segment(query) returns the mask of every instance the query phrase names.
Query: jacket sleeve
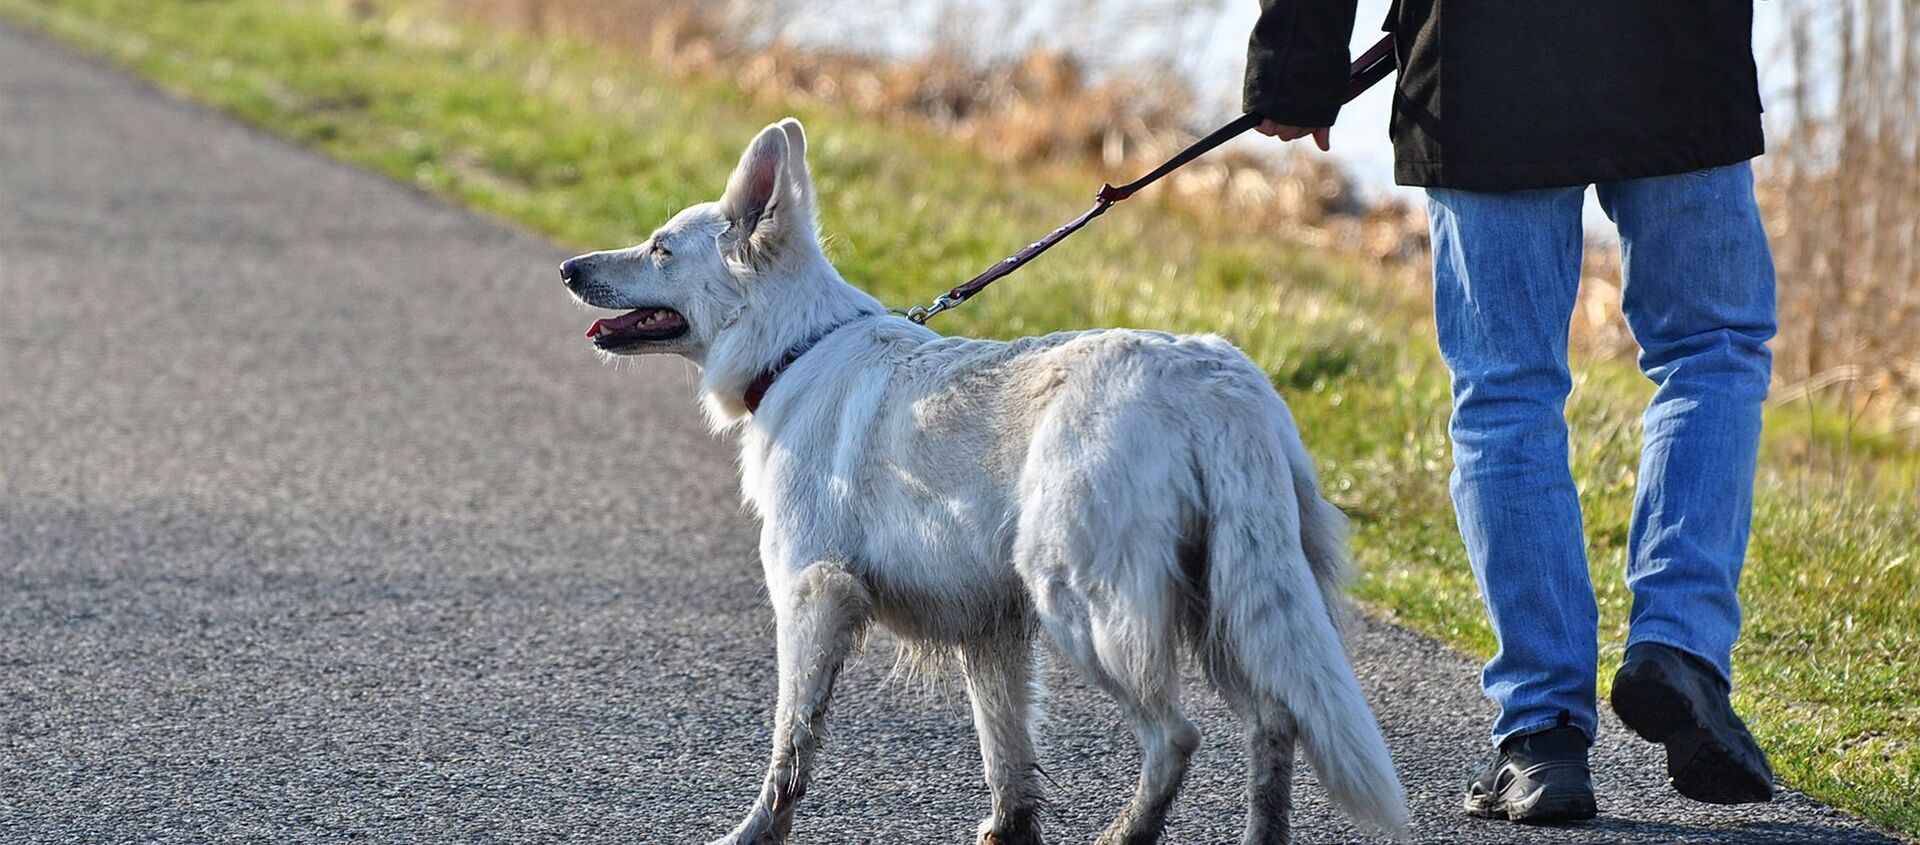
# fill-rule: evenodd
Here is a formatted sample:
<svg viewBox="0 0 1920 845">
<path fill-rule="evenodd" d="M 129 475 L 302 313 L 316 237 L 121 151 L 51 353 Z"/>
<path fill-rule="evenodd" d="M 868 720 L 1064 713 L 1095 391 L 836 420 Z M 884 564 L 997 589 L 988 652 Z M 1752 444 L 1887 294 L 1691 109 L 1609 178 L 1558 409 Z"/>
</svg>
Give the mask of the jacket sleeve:
<svg viewBox="0 0 1920 845">
<path fill-rule="evenodd" d="M 1250 37 L 1242 109 L 1280 123 L 1305 127 L 1331 126 L 1335 121 L 1345 93 L 1349 63 L 1348 50 L 1356 13 L 1356 0 L 1261 0 L 1262 10 Z"/>
</svg>

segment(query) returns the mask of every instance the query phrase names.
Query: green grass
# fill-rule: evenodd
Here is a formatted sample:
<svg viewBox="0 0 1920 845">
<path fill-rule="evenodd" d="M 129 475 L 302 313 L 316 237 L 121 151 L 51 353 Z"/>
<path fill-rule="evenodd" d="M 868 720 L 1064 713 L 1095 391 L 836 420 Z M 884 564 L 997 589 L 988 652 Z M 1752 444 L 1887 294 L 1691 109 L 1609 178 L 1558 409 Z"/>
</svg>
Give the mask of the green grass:
<svg viewBox="0 0 1920 845">
<path fill-rule="evenodd" d="M 357 163 L 584 247 L 632 243 L 676 209 L 716 195 L 739 150 L 759 126 L 790 112 L 810 122 L 830 252 L 849 279 L 897 306 L 919 303 L 1081 210 L 1099 178 L 1071 168 L 1013 171 L 941 139 L 805 103 L 756 101 L 722 82 L 670 78 L 638 59 L 576 44 L 542 44 L 450 23 L 425 7 L 307 0 L 0 0 L 0 14 L 134 69 L 168 88 Z M 1090 325 L 1130 325 L 1225 334 L 1269 371 L 1292 404 L 1336 500 L 1356 518 L 1360 595 L 1372 611 L 1482 655 L 1493 646 L 1447 502 L 1446 377 L 1434 354 L 1423 292 L 1373 275 L 1362 265 L 1254 236 L 1148 197 L 1106 218 L 1013 280 L 940 321 L 943 331 L 1003 336 Z M 1844 415 L 1814 403 L 1789 402 L 1771 411 L 1743 598 L 1748 611 L 1737 697 L 1788 783 L 1910 835 L 1920 834 L 1920 458 L 1909 439 L 1857 432 Z M 1584 361 L 1570 416 L 1607 656 L 1618 657 L 1629 598 L 1620 579 L 1645 383 L 1621 362 Z"/>
</svg>

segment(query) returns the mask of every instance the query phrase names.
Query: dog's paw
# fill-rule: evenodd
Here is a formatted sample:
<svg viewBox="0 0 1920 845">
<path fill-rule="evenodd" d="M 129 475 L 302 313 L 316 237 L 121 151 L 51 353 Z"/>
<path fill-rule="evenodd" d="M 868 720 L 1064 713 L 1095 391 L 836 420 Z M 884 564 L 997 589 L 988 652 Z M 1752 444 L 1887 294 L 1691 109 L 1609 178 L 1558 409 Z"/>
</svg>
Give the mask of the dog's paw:
<svg viewBox="0 0 1920 845">
<path fill-rule="evenodd" d="M 983 820 L 978 829 L 976 841 L 976 845 L 1042 845 L 1037 826 L 1032 824 L 1006 825 L 996 826 L 996 818 L 990 817 Z"/>
</svg>

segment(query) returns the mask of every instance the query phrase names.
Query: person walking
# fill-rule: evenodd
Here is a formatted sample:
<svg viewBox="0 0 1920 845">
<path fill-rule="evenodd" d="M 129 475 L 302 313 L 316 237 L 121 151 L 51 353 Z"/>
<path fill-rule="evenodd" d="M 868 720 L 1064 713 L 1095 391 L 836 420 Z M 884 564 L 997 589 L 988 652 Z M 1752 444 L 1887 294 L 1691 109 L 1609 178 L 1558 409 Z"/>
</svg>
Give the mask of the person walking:
<svg viewBox="0 0 1920 845">
<path fill-rule="evenodd" d="M 1426 188 L 1433 252 L 1434 303 L 1440 352 L 1452 375 L 1453 498 L 1458 524 L 1499 647 L 1483 671 L 1483 691 L 1498 707 L 1489 763 L 1466 784 L 1464 807 L 1470 814 L 1530 823 L 1590 818 L 1597 813 L 1587 756 L 1596 728 L 1597 618 L 1564 411 L 1569 392 L 1568 335 L 1582 265 L 1584 192 L 1590 184 L 1619 233 L 1623 273 L 1622 309 L 1640 349 L 1639 367 L 1656 388 L 1645 413 L 1641 463 L 1628 540 L 1626 580 L 1633 594 L 1628 643 L 1610 695 L 1620 720 L 1645 739 L 1664 744 L 1671 785 L 1689 799 L 1722 804 L 1770 801 L 1773 779 L 1765 756 L 1730 705 L 1731 652 L 1742 622 L 1736 591 L 1747 547 L 1762 408 L 1772 374 L 1768 341 L 1775 331 L 1774 269 L 1754 194 L 1750 161 L 1764 149 L 1748 0 L 1613 0 L 1594 4 L 1488 0 L 1470 4 L 1396 0 L 1384 28 L 1395 35 L 1398 73 L 1391 122 L 1397 183 Z M 1344 89 L 1355 0 L 1266 0 L 1250 40 L 1244 108 L 1264 118 L 1259 131 L 1286 141 L 1309 136 L 1327 150 Z"/>
</svg>

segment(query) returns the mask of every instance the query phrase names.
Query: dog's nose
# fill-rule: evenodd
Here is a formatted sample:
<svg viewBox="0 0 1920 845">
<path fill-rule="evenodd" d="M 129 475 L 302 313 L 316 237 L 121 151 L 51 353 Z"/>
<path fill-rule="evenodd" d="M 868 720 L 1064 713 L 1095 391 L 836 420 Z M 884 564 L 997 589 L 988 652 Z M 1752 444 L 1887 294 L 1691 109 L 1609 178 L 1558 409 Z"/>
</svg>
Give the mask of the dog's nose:
<svg viewBox="0 0 1920 845">
<path fill-rule="evenodd" d="M 577 278 L 584 263 L 580 257 L 566 259 L 560 266 L 560 275 L 564 283 L 571 285 Z"/>
</svg>

